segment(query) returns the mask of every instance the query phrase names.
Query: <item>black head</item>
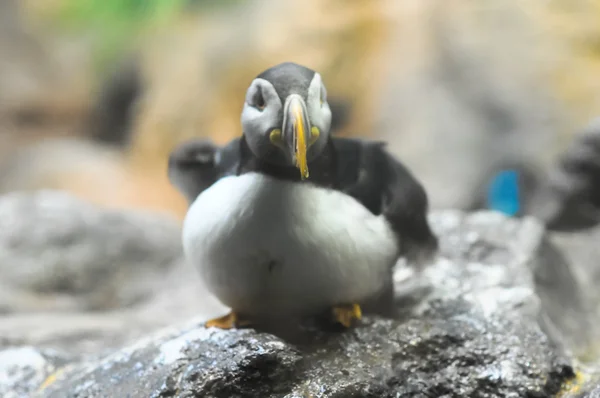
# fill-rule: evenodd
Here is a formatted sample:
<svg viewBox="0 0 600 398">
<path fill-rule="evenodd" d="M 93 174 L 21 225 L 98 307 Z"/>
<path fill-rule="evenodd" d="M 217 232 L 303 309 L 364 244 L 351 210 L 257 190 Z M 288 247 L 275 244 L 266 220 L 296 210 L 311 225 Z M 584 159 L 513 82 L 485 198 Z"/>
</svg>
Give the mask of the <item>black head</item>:
<svg viewBox="0 0 600 398">
<path fill-rule="evenodd" d="M 327 92 L 319 73 L 300 65 L 292 63 L 282 63 L 264 71 L 255 78 L 248 89 L 241 117 L 242 128 L 249 147 L 254 155 L 268 162 L 283 165 L 292 165 L 298 167 L 303 178 L 308 178 L 308 162 L 318 157 L 325 147 L 329 137 L 332 117 L 330 108 L 327 102 Z"/>
<path fill-rule="evenodd" d="M 170 181 L 181 193 L 185 195 L 189 202 L 194 201 L 199 194 L 214 183 L 217 174 L 216 157 L 218 154 L 218 147 L 209 141 L 201 139 L 183 142 L 172 151 L 169 158 L 168 175 Z"/>
</svg>

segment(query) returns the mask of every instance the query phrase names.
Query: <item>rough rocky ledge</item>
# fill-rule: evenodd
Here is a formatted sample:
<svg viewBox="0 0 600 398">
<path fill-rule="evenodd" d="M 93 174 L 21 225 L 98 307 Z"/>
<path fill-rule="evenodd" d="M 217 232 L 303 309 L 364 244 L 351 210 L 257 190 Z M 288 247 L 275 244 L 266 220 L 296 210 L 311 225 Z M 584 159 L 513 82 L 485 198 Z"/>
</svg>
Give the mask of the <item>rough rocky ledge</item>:
<svg viewBox="0 0 600 398">
<path fill-rule="evenodd" d="M 93 311 L 127 307 L 144 300 L 152 289 L 160 284 L 167 272 L 180 257 L 181 249 L 178 223 L 171 217 L 140 211 L 124 211 L 102 208 L 78 199 L 69 194 L 56 191 L 41 191 L 34 193 L 17 192 L 0 196 L 0 313 L 18 313 L 40 311 L 67 311 L 76 310 Z"/>
<path fill-rule="evenodd" d="M 405 268 L 397 271 L 397 313 L 393 320 L 368 314 L 357 328 L 346 331 L 319 331 L 308 328 L 289 336 L 278 336 L 249 329 L 225 331 L 201 327 L 205 316 L 129 338 L 124 348 L 78 356 L 61 346 L 40 348 L 25 341 L 19 346 L 12 344 L 0 352 L 0 397 L 287 397 L 523 397 L 574 396 L 584 376 L 565 348 L 573 330 L 568 325 L 585 315 L 576 284 L 567 264 L 548 241 L 543 227 L 532 219 L 508 219 L 501 215 L 487 212 L 468 214 L 450 211 L 432 213 L 431 222 L 441 240 L 441 256 L 421 275 L 408 277 Z M 183 300 L 172 305 L 191 306 L 190 302 Z M 551 292 L 560 284 L 559 299 Z M 563 321 L 565 310 L 571 315 L 570 322 Z M 105 345 L 111 346 L 109 334 Z M 77 344 L 75 335 L 70 343 Z"/>
</svg>

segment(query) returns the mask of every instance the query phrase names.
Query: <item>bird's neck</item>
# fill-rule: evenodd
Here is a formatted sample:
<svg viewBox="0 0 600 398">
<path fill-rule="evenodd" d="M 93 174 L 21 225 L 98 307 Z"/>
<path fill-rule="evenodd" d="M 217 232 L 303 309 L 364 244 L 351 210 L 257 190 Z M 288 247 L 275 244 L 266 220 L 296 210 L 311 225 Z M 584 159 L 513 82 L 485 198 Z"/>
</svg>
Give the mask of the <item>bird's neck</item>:
<svg viewBox="0 0 600 398">
<path fill-rule="evenodd" d="M 308 179 L 302 180 L 300 172 L 296 167 L 278 164 L 256 157 L 249 147 L 244 136 L 240 140 L 240 147 L 241 159 L 238 171 L 238 175 L 250 172 L 259 172 L 280 179 L 290 181 L 311 183 L 320 186 L 331 188 L 336 188 L 338 185 L 336 181 L 337 165 L 336 153 L 331 139 L 329 139 L 322 153 L 315 159 L 308 163 L 309 175 Z"/>
</svg>

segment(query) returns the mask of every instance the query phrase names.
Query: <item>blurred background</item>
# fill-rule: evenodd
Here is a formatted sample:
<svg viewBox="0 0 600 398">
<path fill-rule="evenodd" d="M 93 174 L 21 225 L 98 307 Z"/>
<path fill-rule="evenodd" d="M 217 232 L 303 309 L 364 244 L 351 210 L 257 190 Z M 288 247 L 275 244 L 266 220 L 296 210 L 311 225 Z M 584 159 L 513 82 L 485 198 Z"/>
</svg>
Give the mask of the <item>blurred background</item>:
<svg viewBox="0 0 600 398">
<path fill-rule="evenodd" d="M 585 126 L 600 110 L 600 0 L 537 1 L 445 0 L 270 0 L 1 0 L 0 5 L 0 193 L 46 188 L 63 189 L 92 202 L 116 208 L 142 208 L 170 212 L 182 218 L 187 207 L 184 198 L 167 182 L 167 156 L 176 144 L 190 137 L 210 137 L 219 144 L 241 134 L 239 116 L 247 86 L 260 71 L 283 61 L 294 61 L 321 72 L 336 114 L 336 134 L 388 140 L 391 150 L 425 183 L 433 208 L 466 208 L 491 171 L 511 162 L 525 162 L 533 168 L 546 168 L 569 143 L 572 134 Z"/>
</svg>

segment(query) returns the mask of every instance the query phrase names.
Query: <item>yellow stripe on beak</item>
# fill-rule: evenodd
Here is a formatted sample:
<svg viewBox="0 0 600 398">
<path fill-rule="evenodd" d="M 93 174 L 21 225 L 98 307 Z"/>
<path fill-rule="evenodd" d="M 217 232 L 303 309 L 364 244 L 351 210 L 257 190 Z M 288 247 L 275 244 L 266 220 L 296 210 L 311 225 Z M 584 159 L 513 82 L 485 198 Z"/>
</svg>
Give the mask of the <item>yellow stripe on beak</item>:
<svg viewBox="0 0 600 398">
<path fill-rule="evenodd" d="M 304 123 L 303 110 L 301 104 L 295 101 L 291 103 L 292 108 L 292 112 L 294 116 L 294 121 L 293 125 L 294 129 L 296 166 L 299 168 L 301 174 L 301 178 L 304 179 L 309 178 L 309 174 L 307 162 L 307 152 L 306 131 L 306 127 Z"/>
</svg>

